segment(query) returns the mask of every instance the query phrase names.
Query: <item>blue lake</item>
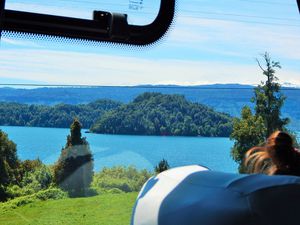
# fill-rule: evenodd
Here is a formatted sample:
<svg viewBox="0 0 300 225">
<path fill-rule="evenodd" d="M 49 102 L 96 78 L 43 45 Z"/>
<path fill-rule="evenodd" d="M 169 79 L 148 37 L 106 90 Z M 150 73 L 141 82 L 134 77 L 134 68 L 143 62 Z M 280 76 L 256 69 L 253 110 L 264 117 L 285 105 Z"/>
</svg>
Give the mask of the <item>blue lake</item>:
<svg viewBox="0 0 300 225">
<path fill-rule="evenodd" d="M 111 167 L 117 165 L 133 165 L 140 169 L 144 168 L 152 171 L 154 167 L 163 158 L 167 159 L 169 163 L 172 167 L 185 165 L 196 164 L 204 165 L 214 170 L 229 172 L 237 172 L 237 166 L 230 156 L 230 149 L 234 143 L 227 138 L 214 138 L 192 137 L 168 137 L 146 136 L 108 135 L 104 135 L 87 133 L 83 133 L 89 143 L 94 156 L 94 160 L 95 170 L 97 171 L 104 167 Z M 17 144 L 18 155 L 21 160 L 40 158 L 45 164 L 52 164 L 58 159 L 60 152 L 66 141 L 66 137 L 69 133 L 69 129 L 49 128 L 23 127 L 17 127 L 1 126 L 0 129 L 7 133 L 10 139 Z"/>
</svg>

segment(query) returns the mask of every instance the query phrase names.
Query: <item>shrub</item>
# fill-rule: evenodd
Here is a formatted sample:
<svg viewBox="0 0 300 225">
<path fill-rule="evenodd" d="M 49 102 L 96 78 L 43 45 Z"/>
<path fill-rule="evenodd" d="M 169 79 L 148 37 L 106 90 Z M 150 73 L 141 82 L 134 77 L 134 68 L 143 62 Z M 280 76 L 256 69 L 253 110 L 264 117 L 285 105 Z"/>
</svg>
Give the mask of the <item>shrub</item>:
<svg viewBox="0 0 300 225">
<path fill-rule="evenodd" d="M 22 196 L 31 195 L 45 189 L 49 188 L 52 182 L 52 175 L 50 169 L 40 161 L 38 160 L 27 160 L 21 163 L 21 180 L 18 185 L 11 185 L 7 187 L 7 193 L 9 197 L 9 198 L 13 198 Z"/>
<path fill-rule="evenodd" d="M 20 197 L 21 196 L 25 195 L 24 192 L 24 188 L 23 190 L 20 186 L 16 185 L 12 185 L 12 186 L 7 187 L 7 193 L 10 198 Z"/>
<path fill-rule="evenodd" d="M 29 187 L 30 187 L 36 192 L 43 189 L 47 189 L 50 185 L 52 182 L 52 175 L 50 169 L 45 165 L 41 163 L 40 165 L 34 168 L 30 171 L 26 171 L 21 182 L 21 186 L 24 187 L 28 186 Z"/>
<path fill-rule="evenodd" d="M 135 192 L 140 190 L 143 185 L 153 174 L 152 174 L 146 170 L 140 170 L 140 171 L 133 167 L 124 167 L 119 166 L 111 168 L 104 168 L 99 172 L 94 175 L 93 181 L 91 186 L 99 192 L 97 193 L 105 192 L 116 189 L 120 190 L 122 192 Z"/>
<path fill-rule="evenodd" d="M 113 188 L 109 190 L 108 189 L 107 193 L 112 194 L 120 194 L 125 193 L 123 191 L 117 188 Z"/>
<path fill-rule="evenodd" d="M 23 197 L 19 197 L 7 202 L 4 206 L 8 207 L 9 208 L 14 208 L 26 205 L 27 204 L 29 204 L 35 201 L 36 199 L 31 196 L 21 196 Z"/>
<path fill-rule="evenodd" d="M 67 193 L 62 191 L 61 189 L 55 188 L 48 188 L 50 189 L 40 191 L 34 194 L 20 197 L 14 199 L 2 204 L 2 208 L 15 208 L 21 206 L 22 206 L 38 201 L 44 201 L 52 199 L 53 200 L 62 199 L 67 197 Z"/>
<path fill-rule="evenodd" d="M 54 200 L 66 198 L 67 196 L 66 192 L 64 192 L 60 189 L 56 188 L 49 188 L 49 189 L 41 191 L 35 194 L 36 199 L 43 200 L 43 201 L 52 199 Z"/>
<path fill-rule="evenodd" d="M 128 180 L 130 179 L 125 179 L 107 178 L 103 178 L 98 181 L 98 187 L 99 187 L 105 190 L 118 189 L 124 192 L 131 192 L 135 191 L 135 188 L 133 186 L 134 181 Z"/>
</svg>

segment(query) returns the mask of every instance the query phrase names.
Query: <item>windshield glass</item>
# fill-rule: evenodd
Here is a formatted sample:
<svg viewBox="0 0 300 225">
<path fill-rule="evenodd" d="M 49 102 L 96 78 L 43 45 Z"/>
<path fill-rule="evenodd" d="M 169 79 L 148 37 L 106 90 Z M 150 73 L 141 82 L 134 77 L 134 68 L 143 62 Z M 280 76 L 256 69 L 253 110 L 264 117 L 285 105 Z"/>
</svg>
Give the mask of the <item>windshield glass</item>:
<svg viewBox="0 0 300 225">
<path fill-rule="evenodd" d="M 1 172 L 0 181 L 0 224 L 59 224 L 64 222 L 72 224 L 129 224 L 132 209 L 139 190 L 150 177 L 166 169 L 189 165 L 203 165 L 212 170 L 233 173 L 243 172 L 243 158 L 246 151 L 253 146 L 263 144 L 271 132 L 279 129 L 289 132 L 295 141 L 295 149 L 300 141 L 300 52 L 300 17 L 295 0 L 230 0 L 226 1 L 186 0 L 177 2 L 176 17 L 166 35 L 156 43 L 145 47 L 139 47 L 3 31 L 1 35 L 0 50 L 0 165 Z M 18 0 L 6 0 L 6 9 L 80 18 L 91 19 L 94 10 L 128 14 L 128 24 L 143 25 L 151 23 L 158 15 L 160 0 L 97 1 L 93 0 L 58 0 L 47 2 L 39 0 L 26 1 Z"/>
</svg>

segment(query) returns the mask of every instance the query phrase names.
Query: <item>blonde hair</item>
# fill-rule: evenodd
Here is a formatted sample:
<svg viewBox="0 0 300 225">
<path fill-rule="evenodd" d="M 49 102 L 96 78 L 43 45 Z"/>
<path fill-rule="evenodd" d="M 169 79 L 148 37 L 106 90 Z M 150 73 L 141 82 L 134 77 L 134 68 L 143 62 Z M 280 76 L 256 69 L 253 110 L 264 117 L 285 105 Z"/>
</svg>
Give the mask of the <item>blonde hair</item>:
<svg viewBox="0 0 300 225">
<path fill-rule="evenodd" d="M 280 131 L 276 131 L 270 135 L 270 136 L 267 140 L 265 145 L 261 147 L 256 147 L 252 148 L 246 153 L 245 157 L 244 164 L 248 173 L 264 173 L 270 175 L 280 174 L 291 175 L 295 175 L 300 176 L 300 153 L 296 151 L 293 145 L 293 139 L 288 133 Z"/>
</svg>

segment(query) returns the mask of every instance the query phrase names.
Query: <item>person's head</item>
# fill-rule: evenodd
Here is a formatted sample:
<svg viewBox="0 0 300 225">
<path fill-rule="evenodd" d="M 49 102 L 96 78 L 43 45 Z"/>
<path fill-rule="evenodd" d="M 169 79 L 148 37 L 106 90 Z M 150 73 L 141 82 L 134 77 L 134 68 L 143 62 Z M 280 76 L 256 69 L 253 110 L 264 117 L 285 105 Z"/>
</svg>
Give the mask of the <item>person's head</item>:
<svg viewBox="0 0 300 225">
<path fill-rule="evenodd" d="M 280 131 L 276 131 L 268 138 L 265 145 L 261 147 L 255 147 L 251 149 L 246 153 L 245 160 L 245 166 L 249 173 L 265 173 L 271 175 L 275 174 L 300 175 L 300 155 L 295 149 L 293 145 L 293 139 L 288 133 Z"/>
</svg>

